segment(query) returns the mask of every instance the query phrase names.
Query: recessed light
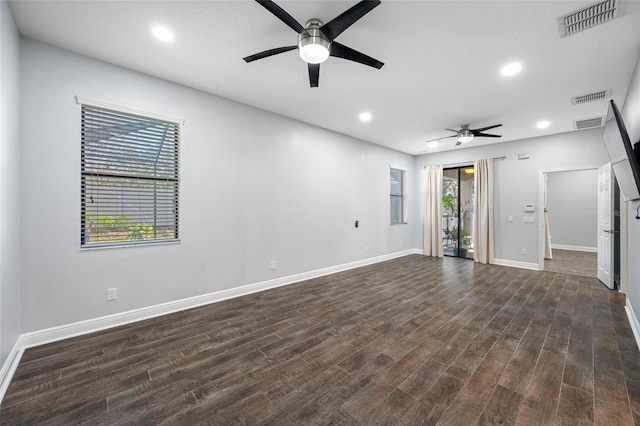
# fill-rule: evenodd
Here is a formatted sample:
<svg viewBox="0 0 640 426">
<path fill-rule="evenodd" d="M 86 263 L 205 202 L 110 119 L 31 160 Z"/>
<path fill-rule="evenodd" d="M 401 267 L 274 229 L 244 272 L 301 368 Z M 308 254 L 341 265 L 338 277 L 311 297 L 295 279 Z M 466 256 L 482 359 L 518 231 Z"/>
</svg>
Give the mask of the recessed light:
<svg viewBox="0 0 640 426">
<path fill-rule="evenodd" d="M 363 122 L 367 122 L 371 120 L 372 119 L 372 115 L 368 112 L 364 112 L 359 115 L 359 119 Z"/>
<path fill-rule="evenodd" d="M 513 76 L 517 74 L 521 71 L 522 67 L 521 63 L 517 62 L 513 62 L 507 64 L 502 67 L 501 72 L 502 75 L 508 77 Z"/>
<path fill-rule="evenodd" d="M 167 28 L 162 26 L 156 26 L 152 28 L 152 32 L 154 36 L 160 40 L 165 42 L 169 42 L 173 40 L 174 36 L 172 32 Z"/>
<path fill-rule="evenodd" d="M 437 147 L 438 145 L 437 141 L 431 141 L 427 143 L 427 146 L 432 149 Z"/>
<path fill-rule="evenodd" d="M 538 129 L 542 129 L 546 128 L 550 126 L 550 122 L 546 120 L 542 120 L 544 121 L 539 121 L 536 125 L 536 126 Z"/>
</svg>

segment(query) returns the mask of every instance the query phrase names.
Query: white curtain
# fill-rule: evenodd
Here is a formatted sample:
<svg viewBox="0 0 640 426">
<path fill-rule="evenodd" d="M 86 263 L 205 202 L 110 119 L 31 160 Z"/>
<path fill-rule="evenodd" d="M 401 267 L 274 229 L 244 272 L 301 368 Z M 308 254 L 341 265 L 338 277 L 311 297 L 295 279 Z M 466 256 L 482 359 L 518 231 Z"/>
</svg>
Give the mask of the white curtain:
<svg viewBox="0 0 640 426">
<path fill-rule="evenodd" d="M 442 238 L 442 166 L 428 166 L 426 169 L 426 198 L 424 224 L 424 254 L 428 256 L 443 257 Z"/>
<path fill-rule="evenodd" d="M 493 212 L 493 160 L 489 159 L 475 160 L 474 186 L 475 184 L 474 199 L 475 212 L 474 219 L 474 261 L 487 264 L 494 263 L 494 235 Z"/>
<path fill-rule="evenodd" d="M 545 230 L 544 253 L 544 259 L 552 260 L 551 236 L 549 226 L 547 206 L 547 193 L 548 175 L 544 173 L 544 224 Z"/>
</svg>

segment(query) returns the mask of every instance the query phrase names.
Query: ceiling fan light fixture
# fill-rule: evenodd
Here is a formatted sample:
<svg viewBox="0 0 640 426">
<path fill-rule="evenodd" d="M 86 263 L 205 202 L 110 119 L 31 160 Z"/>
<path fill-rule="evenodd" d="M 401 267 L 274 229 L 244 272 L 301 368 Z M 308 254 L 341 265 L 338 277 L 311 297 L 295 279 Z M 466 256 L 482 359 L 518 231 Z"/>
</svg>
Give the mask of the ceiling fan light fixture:
<svg viewBox="0 0 640 426">
<path fill-rule="evenodd" d="M 318 64 L 324 62 L 329 56 L 329 50 L 327 46 L 320 44 L 308 43 L 310 44 L 299 45 L 299 55 L 305 62 L 313 64 Z"/>
<path fill-rule="evenodd" d="M 298 46 L 301 59 L 310 64 L 318 64 L 323 62 L 330 56 L 330 42 L 326 36 L 319 29 L 322 25 L 322 21 L 316 19 L 307 20 L 307 27 L 305 31 L 299 34 Z"/>
<path fill-rule="evenodd" d="M 458 134 L 457 141 L 461 143 L 466 143 L 471 141 L 474 137 L 473 133 L 468 129 L 462 129 Z"/>
</svg>

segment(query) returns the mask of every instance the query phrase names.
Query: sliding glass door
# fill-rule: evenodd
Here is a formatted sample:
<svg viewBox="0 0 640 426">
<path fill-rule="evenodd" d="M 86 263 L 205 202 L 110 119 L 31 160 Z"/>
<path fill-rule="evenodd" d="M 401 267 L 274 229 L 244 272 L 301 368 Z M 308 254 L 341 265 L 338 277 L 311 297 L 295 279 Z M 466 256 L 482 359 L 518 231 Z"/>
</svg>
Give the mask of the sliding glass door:
<svg viewBox="0 0 640 426">
<path fill-rule="evenodd" d="M 443 214 L 442 222 L 443 235 L 443 255 L 473 259 L 473 222 L 474 208 L 473 204 L 474 186 L 474 170 L 473 166 L 443 169 L 443 195 L 442 200 Z"/>
</svg>

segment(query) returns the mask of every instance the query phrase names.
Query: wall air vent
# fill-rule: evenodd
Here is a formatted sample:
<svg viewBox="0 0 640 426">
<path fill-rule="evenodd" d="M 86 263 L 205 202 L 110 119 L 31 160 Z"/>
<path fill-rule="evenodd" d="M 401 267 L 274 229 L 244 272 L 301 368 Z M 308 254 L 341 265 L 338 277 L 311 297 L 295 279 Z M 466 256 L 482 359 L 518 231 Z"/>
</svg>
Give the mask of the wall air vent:
<svg viewBox="0 0 640 426">
<path fill-rule="evenodd" d="M 605 99 L 611 96 L 611 90 L 606 90 L 575 97 L 572 98 L 572 104 L 577 105 Z"/>
<path fill-rule="evenodd" d="M 619 0 L 606 0 L 559 18 L 558 22 L 560 29 L 560 36 L 563 37 L 574 34 L 601 24 L 611 20 L 621 15 Z"/>
<path fill-rule="evenodd" d="M 574 125 L 576 130 L 582 130 L 592 128 L 600 127 L 602 126 L 604 121 L 604 117 L 598 117 L 594 118 L 586 119 L 582 120 L 574 121 Z"/>
</svg>

